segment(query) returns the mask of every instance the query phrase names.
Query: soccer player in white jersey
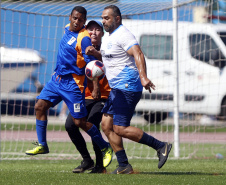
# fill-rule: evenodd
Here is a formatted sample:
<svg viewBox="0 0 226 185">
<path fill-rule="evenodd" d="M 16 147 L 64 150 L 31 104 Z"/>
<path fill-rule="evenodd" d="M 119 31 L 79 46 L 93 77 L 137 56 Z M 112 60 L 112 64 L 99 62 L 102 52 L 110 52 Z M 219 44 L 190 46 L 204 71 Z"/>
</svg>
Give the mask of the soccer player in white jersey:
<svg viewBox="0 0 226 185">
<path fill-rule="evenodd" d="M 172 144 L 160 141 L 149 135 L 140 129 L 129 125 L 134 112 L 135 108 L 141 97 L 143 87 L 151 92 L 151 88 L 155 90 L 155 86 L 147 77 L 145 59 L 137 41 L 134 36 L 127 28 L 123 26 L 122 21 L 121 13 L 118 7 L 113 5 L 111 5 L 104 8 L 102 15 L 102 21 L 105 31 L 107 32 L 104 37 L 101 47 L 102 60 L 106 68 L 106 74 L 111 90 L 109 97 L 102 111 L 104 113 L 102 119 L 102 129 L 106 135 L 116 155 L 119 167 L 111 173 L 114 174 L 129 174 L 133 173 L 133 167 L 129 164 L 127 156 L 123 147 L 122 138 L 127 138 L 133 141 L 150 146 L 157 151 L 157 154 L 159 158 L 158 168 L 161 168 L 165 164 L 172 146 Z"/>
</svg>

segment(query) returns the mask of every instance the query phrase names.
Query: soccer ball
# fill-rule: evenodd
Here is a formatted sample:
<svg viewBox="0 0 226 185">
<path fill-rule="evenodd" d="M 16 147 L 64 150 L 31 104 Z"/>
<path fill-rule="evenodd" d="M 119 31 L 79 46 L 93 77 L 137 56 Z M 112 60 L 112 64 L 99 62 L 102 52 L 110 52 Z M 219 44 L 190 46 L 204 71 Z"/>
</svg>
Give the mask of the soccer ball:
<svg viewBox="0 0 226 185">
<path fill-rule="evenodd" d="M 88 79 L 93 80 L 97 78 L 99 79 L 97 80 L 102 80 L 100 79 L 104 78 L 106 70 L 105 67 L 103 63 L 97 60 L 94 60 L 90 62 L 86 65 L 85 72 L 85 73 Z"/>
</svg>

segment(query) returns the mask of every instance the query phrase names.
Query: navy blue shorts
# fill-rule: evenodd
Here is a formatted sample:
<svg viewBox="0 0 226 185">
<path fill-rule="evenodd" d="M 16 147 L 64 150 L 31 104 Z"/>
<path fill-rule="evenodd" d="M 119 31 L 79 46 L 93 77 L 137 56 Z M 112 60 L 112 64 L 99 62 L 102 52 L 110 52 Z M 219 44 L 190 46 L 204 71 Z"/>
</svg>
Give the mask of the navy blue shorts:
<svg viewBox="0 0 226 185">
<path fill-rule="evenodd" d="M 50 81 L 45 85 L 37 99 L 40 99 L 47 100 L 53 103 L 53 107 L 63 100 L 66 104 L 71 114 L 74 118 L 81 118 L 86 117 L 87 113 L 86 107 L 85 104 L 85 86 L 86 82 L 85 81 L 81 84 L 77 84 L 74 79 L 72 75 L 72 74 L 67 75 L 63 76 L 57 78 L 58 75 L 55 73 L 52 77 Z"/>
<path fill-rule="evenodd" d="M 111 91 L 103 109 L 102 110 L 103 113 L 112 114 L 113 116 L 113 123 L 114 125 L 125 126 L 129 126 L 130 124 L 130 122 L 134 113 L 135 108 L 141 97 L 142 93 L 142 91 L 137 92 L 125 91 L 117 89 L 111 89 Z"/>
</svg>

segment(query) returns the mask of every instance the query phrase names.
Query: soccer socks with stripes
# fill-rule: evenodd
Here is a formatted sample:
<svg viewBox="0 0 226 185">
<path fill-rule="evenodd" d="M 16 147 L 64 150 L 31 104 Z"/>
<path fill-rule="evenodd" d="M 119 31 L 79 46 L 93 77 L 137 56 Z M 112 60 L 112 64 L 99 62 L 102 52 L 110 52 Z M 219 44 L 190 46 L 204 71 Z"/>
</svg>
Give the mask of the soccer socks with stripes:
<svg viewBox="0 0 226 185">
<path fill-rule="evenodd" d="M 158 140 L 150 135 L 146 134 L 148 133 L 143 132 L 143 135 L 139 142 L 139 143 L 147 145 L 155 149 L 156 150 L 160 149 L 160 148 L 164 147 L 165 144 L 163 144 L 165 143 Z"/>
<path fill-rule="evenodd" d="M 127 156 L 125 152 L 125 150 L 121 150 L 119 151 L 118 151 L 115 153 L 117 158 L 117 160 L 119 164 L 120 167 L 124 167 L 128 165 L 128 160 Z"/>
<path fill-rule="evenodd" d="M 102 137 L 101 133 L 100 132 L 94 124 L 87 132 L 87 133 L 92 139 L 99 147 L 101 150 L 108 147 L 109 145 Z"/>
<path fill-rule="evenodd" d="M 36 119 L 36 130 L 39 144 L 41 144 L 46 147 L 47 147 L 46 135 L 47 121 L 47 120 L 44 121 Z"/>
</svg>

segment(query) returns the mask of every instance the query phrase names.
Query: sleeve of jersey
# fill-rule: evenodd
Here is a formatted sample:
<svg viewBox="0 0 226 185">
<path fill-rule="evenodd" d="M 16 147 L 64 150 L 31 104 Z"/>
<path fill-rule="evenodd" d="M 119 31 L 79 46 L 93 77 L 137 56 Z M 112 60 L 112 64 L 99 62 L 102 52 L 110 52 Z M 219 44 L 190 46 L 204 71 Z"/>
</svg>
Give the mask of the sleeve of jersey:
<svg viewBox="0 0 226 185">
<path fill-rule="evenodd" d="M 138 45 L 138 43 L 135 37 L 132 33 L 128 32 L 127 32 L 123 34 L 122 35 L 120 41 L 121 45 L 125 51 L 129 50 L 132 46 L 137 45 Z"/>
<path fill-rule="evenodd" d="M 93 60 L 97 60 L 94 56 L 90 55 L 86 55 L 85 52 L 85 51 L 88 46 L 92 46 L 91 39 L 90 37 L 86 36 L 82 39 L 81 44 L 82 54 L 86 63 L 88 63 Z"/>
</svg>

